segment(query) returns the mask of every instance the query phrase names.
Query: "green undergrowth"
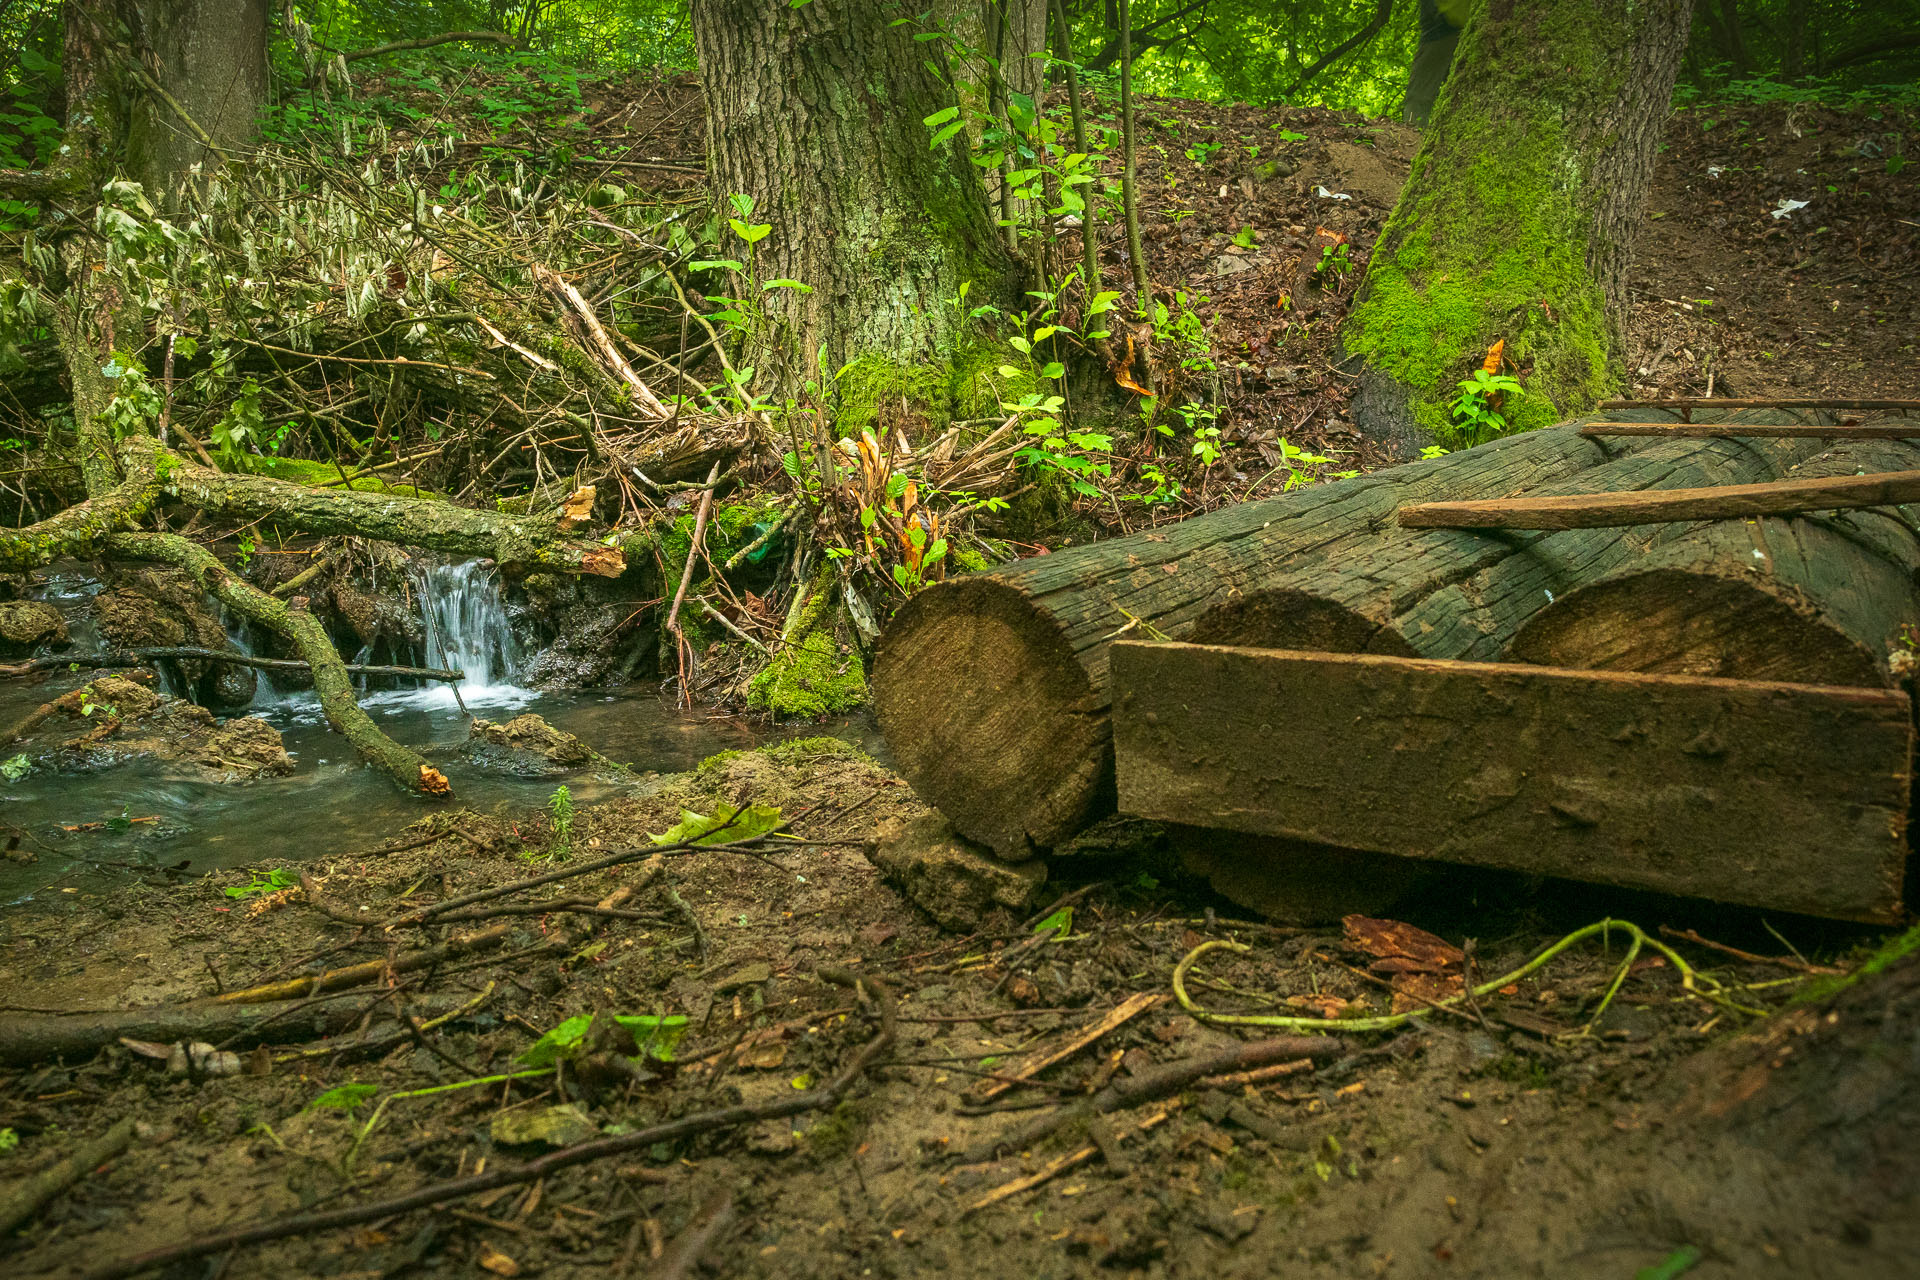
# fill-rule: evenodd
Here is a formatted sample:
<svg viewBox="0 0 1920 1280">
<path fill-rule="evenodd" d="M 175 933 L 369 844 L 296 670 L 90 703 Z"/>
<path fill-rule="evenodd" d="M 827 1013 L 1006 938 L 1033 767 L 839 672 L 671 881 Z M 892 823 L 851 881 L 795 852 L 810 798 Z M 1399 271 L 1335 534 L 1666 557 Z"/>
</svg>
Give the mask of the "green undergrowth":
<svg viewBox="0 0 1920 1280">
<path fill-rule="evenodd" d="M 1819 978 L 1800 989 L 1795 998 L 1797 1004 L 1819 1003 L 1836 995 L 1869 976 L 1882 972 L 1898 961 L 1920 950 L 1920 926 L 1883 940 L 1854 970 L 1843 975 Z"/>
<path fill-rule="evenodd" d="M 748 688 L 747 704 L 782 718 L 816 719 L 863 705 L 867 698 L 867 685 L 860 655 L 850 647 L 842 648 L 835 635 L 839 611 L 834 570 L 824 565 L 809 587 L 809 598 L 765 668 L 752 678 Z"/>
</svg>

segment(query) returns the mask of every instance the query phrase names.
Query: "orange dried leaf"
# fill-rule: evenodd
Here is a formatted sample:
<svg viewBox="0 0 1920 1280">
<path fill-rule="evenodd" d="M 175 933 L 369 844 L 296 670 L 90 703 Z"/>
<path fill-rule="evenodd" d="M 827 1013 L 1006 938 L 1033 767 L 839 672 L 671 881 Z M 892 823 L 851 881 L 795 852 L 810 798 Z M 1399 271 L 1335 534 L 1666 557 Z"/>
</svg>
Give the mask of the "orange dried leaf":
<svg viewBox="0 0 1920 1280">
<path fill-rule="evenodd" d="M 1497 374 L 1500 370 L 1504 349 L 1504 338 L 1496 341 L 1488 351 L 1482 366 L 1483 371 L 1490 376 Z"/>
</svg>

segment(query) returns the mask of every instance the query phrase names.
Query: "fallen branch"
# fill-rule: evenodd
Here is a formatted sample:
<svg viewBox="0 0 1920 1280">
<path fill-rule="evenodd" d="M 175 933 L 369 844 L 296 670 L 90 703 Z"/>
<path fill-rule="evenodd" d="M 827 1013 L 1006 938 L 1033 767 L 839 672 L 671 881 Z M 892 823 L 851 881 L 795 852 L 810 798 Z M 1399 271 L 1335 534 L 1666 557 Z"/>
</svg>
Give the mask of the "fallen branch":
<svg viewBox="0 0 1920 1280">
<path fill-rule="evenodd" d="M 0 676 L 18 676 L 41 671 L 73 667 L 96 668 L 145 665 L 156 660 L 175 659 L 203 659 L 219 664 L 270 670 L 310 672 L 311 666 L 306 660 L 262 658 L 233 651 L 189 646 L 165 646 L 127 649 L 84 655 L 51 655 L 15 664 L 0 666 Z M 372 675 L 424 679 L 458 683 L 465 679 L 464 672 L 448 669 L 342 663 L 342 669 L 353 675 Z"/>
<path fill-rule="evenodd" d="M 582 345 L 618 383 L 626 387 L 637 403 L 655 418 L 663 421 L 673 416 L 620 353 L 590 305 L 574 286 L 549 268 L 537 263 L 531 267 L 531 276 L 561 304 L 566 322 Z"/>
<path fill-rule="evenodd" d="M 152 1269 L 248 1245 L 351 1226 L 474 1196 L 496 1188 L 533 1182 L 572 1167 L 723 1129 L 835 1107 L 865 1072 L 892 1044 L 896 1035 L 892 994 L 876 979 L 830 968 L 819 971 L 822 978 L 839 984 L 864 987 L 873 994 L 881 1028 L 826 1086 L 751 1105 L 740 1105 L 701 1112 L 631 1132 L 578 1143 L 520 1165 L 501 1165 L 482 1173 L 425 1186 L 389 1199 L 318 1213 L 292 1216 L 183 1241 L 110 1262 L 88 1274 L 88 1280 L 117 1280 Z"/>
<path fill-rule="evenodd" d="M 429 967 L 449 959 L 497 946 L 507 939 L 511 926 L 501 925 L 478 933 L 453 939 L 442 945 L 327 971 L 314 976 L 288 980 L 222 994 L 206 1001 L 211 1004 L 257 1004 L 303 998 L 379 980 L 389 973 L 398 974 Z"/>
<path fill-rule="evenodd" d="M 426 49 L 454 42 L 493 42 L 515 47 L 519 42 L 517 38 L 507 33 L 491 31 L 454 31 L 423 37 L 398 40 L 363 49 L 342 52 L 336 55 L 343 61 L 350 62 L 402 51 Z"/>
<path fill-rule="evenodd" d="M 976 1163 L 995 1158 L 1002 1152 L 1023 1150 L 1069 1123 L 1136 1106 L 1172 1094 L 1203 1078 L 1295 1060 L 1334 1057 L 1351 1053 L 1351 1043 L 1332 1035 L 1280 1037 L 1244 1043 L 1215 1053 L 1163 1065 L 1109 1085 L 1090 1098 L 1060 1108 L 1000 1136 L 958 1157 L 961 1163 Z"/>
<path fill-rule="evenodd" d="M 316 693 L 329 724 L 349 741 L 364 759 L 386 771 L 404 789 L 424 795 L 445 795 L 452 789 L 444 777 L 415 752 L 390 739 L 358 705 L 350 676 L 320 621 L 304 608 L 275 599 L 239 578 L 205 550 L 180 536 L 168 534 L 119 534 L 108 540 L 109 551 L 127 558 L 166 562 L 185 571 L 197 584 L 235 612 L 283 637 L 299 651 L 311 670 Z"/>
<path fill-rule="evenodd" d="M 123 1037 L 167 1043 L 190 1039 L 228 1045 L 266 1040 L 287 1043 L 336 1034 L 353 1027 L 389 994 L 385 991 L 304 1006 L 281 1003 L 258 1005 L 205 1004 L 61 1015 L 45 1015 L 0 1019 L 0 1065 L 22 1066 L 87 1056 Z"/>
<path fill-rule="evenodd" d="M 653 1274 L 660 1280 L 682 1280 L 693 1273 L 702 1256 L 715 1237 L 731 1223 L 734 1215 L 734 1199 L 732 1190 L 722 1189 L 711 1197 L 661 1261 Z"/>
<path fill-rule="evenodd" d="M 135 1120 L 129 1117 L 119 1121 L 103 1135 L 85 1143 L 49 1167 L 28 1178 L 0 1201 L 0 1238 L 5 1238 L 31 1219 L 54 1198 L 103 1164 L 117 1157 L 132 1142 Z"/>
<path fill-rule="evenodd" d="M 1889 423 L 1845 425 L 1698 423 L 1662 424 L 1650 423 L 1599 422 L 1585 424 L 1578 430 L 1581 436 L 1592 437 L 1720 438 L 1920 439 L 1920 422 L 1899 421 Z"/>
<path fill-rule="evenodd" d="M 1788 409 L 1887 410 L 1920 410 L 1920 400 L 1908 399 L 1782 398 L 1769 397 L 1743 398 L 1681 397 L 1664 399 L 1618 399 L 1602 401 L 1598 407 L 1604 409 L 1631 409 L 1646 408 L 1691 410 L 1700 408 L 1723 409 L 1775 408 Z"/>
<path fill-rule="evenodd" d="M 999 1186 L 965 1207 L 962 1212 L 964 1216 L 1038 1187 L 1067 1170 L 1087 1161 L 1103 1150 L 1098 1143 L 1089 1143 L 1050 1162 L 1038 1171 Z M 1116 1142 L 1134 1133 L 1142 1133 L 1163 1123 L 1178 1106 L 1177 1102 L 1145 1118 L 1132 1128 L 1112 1136 Z"/>
</svg>

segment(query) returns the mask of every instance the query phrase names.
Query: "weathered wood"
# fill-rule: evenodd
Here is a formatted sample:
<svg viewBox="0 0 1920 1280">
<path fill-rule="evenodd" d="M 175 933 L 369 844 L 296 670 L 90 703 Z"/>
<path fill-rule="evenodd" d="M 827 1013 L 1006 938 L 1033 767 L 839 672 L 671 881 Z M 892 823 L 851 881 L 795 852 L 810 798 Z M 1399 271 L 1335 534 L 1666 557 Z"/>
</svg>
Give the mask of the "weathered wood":
<svg viewBox="0 0 1920 1280">
<path fill-rule="evenodd" d="M 1716 437 L 1739 438 L 1898 439 L 1920 438 L 1920 424 L 1900 421 L 1869 424 L 1835 425 L 1782 424 L 1772 425 L 1737 425 L 1725 422 L 1715 423 L 1654 424 L 1618 422 L 1589 423 L 1580 429 L 1582 435 L 1619 437 L 1642 436 L 1657 438 L 1697 438 Z"/>
<path fill-rule="evenodd" d="M 0 665 L 0 676 L 15 676 L 65 667 L 99 668 L 117 666 L 139 666 L 165 659 L 198 659 L 226 665 L 269 670 L 309 672 L 312 666 L 304 660 L 263 658 L 234 651 L 191 646 L 158 646 L 116 650 L 89 654 L 55 654 L 14 664 Z M 344 663 L 341 668 L 350 674 L 412 678 L 459 683 L 467 678 L 458 670 L 370 664 Z"/>
<path fill-rule="evenodd" d="M 1519 629 L 1505 653 L 1510 660 L 1565 667 L 1878 686 L 1894 684 L 1889 653 L 1909 650 L 1920 622 L 1920 508 L 1869 508 L 1816 517 L 1723 522 L 1694 526 L 1686 535 L 1557 598 Z M 1864 441 L 1841 444 L 1798 467 L 1798 475 L 1810 478 L 1920 467 L 1920 443 Z M 1920 432 L 1920 423 L 1908 422 L 1903 429 Z"/>
<path fill-rule="evenodd" d="M 1107 652 L 1119 635 L 1183 637 L 1197 618 L 1231 591 L 1257 591 L 1294 556 L 1347 539 L 1363 540 L 1391 527 L 1394 512 L 1406 502 L 1477 493 L 1515 493 L 1567 478 L 1643 446 L 1581 438 L 1575 424 L 1504 439 L 1478 448 L 1233 507 L 1146 533 L 1064 550 L 936 585 L 919 593 L 899 611 L 879 643 L 872 676 L 876 713 L 898 769 L 963 835 L 1016 862 L 1068 838 L 1113 808 L 1112 754 L 1107 691 Z"/>
<path fill-rule="evenodd" d="M 1121 808 L 1148 818 L 1715 899 L 1763 908 L 1885 924 L 1901 919 L 1913 737 L 1910 701 L 1904 693 L 1882 690 L 1192 645 L 1121 643 L 1113 647 L 1114 724 Z"/>
<path fill-rule="evenodd" d="M 1262 589 L 1234 593 L 1197 621 L 1187 639 L 1193 642 L 1340 652 L 1368 652 L 1450 659 L 1495 659 L 1526 620 L 1561 594 L 1592 578 L 1641 559 L 1653 548 L 1691 531 L 1693 525 L 1676 523 L 1654 527 L 1504 534 L 1388 528 L 1361 539 L 1339 539 L 1300 554 L 1270 573 Z M 1666 490 L 1708 483 L 1782 478 L 1820 447 L 1816 440 L 1677 440 L 1660 442 L 1537 490 L 1542 493 Z M 1775 411 L 1751 411 L 1738 417 L 1778 422 L 1795 416 Z"/>
<path fill-rule="evenodd" d="M 1773 408 L 1778 409 L 1865 410 L 1920 411 L 1920 399 L 1797 398 L 1760 397 L 1752 398 L 1697 398 L 1681 397 L 1661 399 L 1616 399 L 1599 402 L 1600 409 L 1660 409 L 1677 410 L 1710 409 L 1728 410 Z"/>
<path fill-rule="evenodd" d="M 1639 493 L 1590 493 L 1559 496 L 1414 504 L 1400 510 L 1399 523 L 1408 528 L 1583 529 L 1694 520 L 1718 520 L 1895 505 L 1920 501 L 1920 470 L 1891 473 L 1674 490 L 1655 496 Z"/>
</svg>

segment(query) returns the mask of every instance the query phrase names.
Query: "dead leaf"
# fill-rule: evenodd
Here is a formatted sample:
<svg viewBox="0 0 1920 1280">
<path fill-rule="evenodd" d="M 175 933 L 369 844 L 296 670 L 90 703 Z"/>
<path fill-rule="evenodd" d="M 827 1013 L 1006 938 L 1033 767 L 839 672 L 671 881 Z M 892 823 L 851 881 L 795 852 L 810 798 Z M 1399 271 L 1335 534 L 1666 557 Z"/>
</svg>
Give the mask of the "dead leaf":
<svg viewBox="0 0 1920 1280">
<path fill-rule="evenodd" d="M 1344 1016 L 1351 1006 L 1351 1002 L 1341 997 L 1328 994 L 1302 994 L 1287 997 L 1286 1004 L 1292 1008 L 1306 1010 L 1321 1018 L 1334 1019 Z"/>
<path fill-rule="evenodd" d="M 451 783 L 445 775 L 430 765 L 422 764 L 419 771 L 420 777 L 420 789 L 424 794 L 435 795 L 451 794 Z"/>
<path fill-rule="evenodd" d="M 482 1243 L 479 1250 L 478 1261 L 481 1267 L 498 1275 L 510 1277 L 520 1275 L 521 1267 L 515 1260 L 486 1243 Z"/>
<path fill-rule="evenodd" d="M 1464 952 L 1435 935 L 1402 922 L 1369 918 L 1355 914 L 1344 917 L 1342 923 L 1347 944 L 1388 964 L 1377 964 L 1371 967 L 1380 972 L 1420 972 L 1439 973 L 1464 965 Z"/>
<path fill-rule="evenodd" d="M 1500 370 L 1504 348 L 1504 339 L 1499 339 L 1489 349 L 1482 366 L 1483 371 L 1490 376 L 1497 374 Z"/>
</svg>

